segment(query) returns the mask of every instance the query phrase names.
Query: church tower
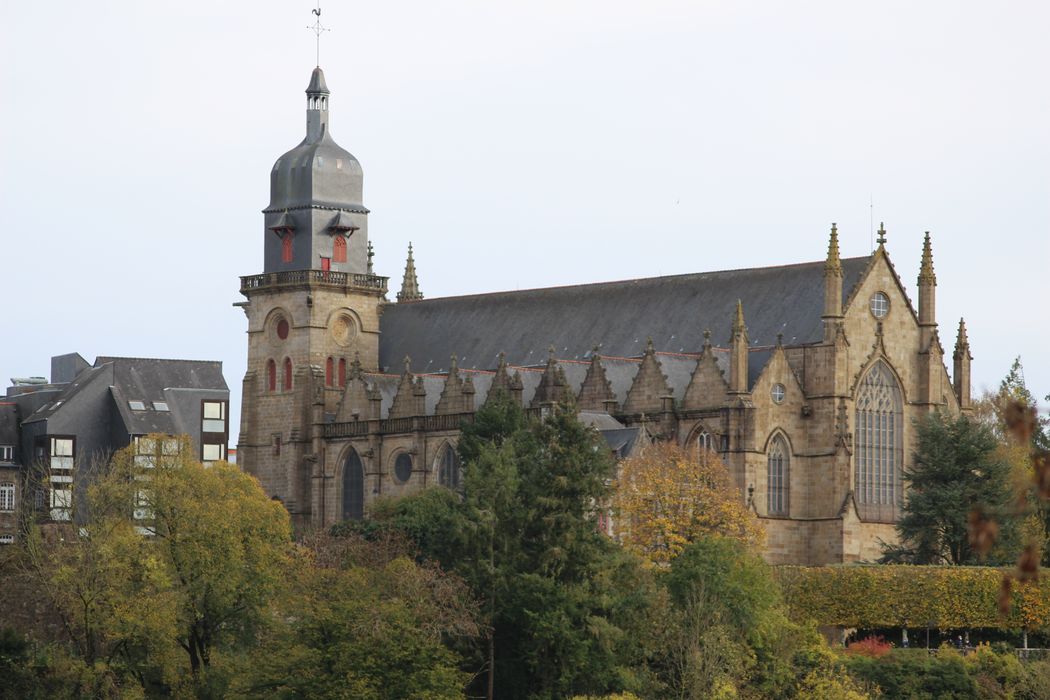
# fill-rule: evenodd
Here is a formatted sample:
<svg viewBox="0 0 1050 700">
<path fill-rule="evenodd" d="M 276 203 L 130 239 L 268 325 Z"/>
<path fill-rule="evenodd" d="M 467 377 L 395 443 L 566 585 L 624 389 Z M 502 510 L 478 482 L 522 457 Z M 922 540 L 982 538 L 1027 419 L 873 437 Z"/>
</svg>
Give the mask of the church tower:
<svg viewBox="0 0 1050 700">
<path fill-rule="evenodd" d="M 313 70 L 307 91 L 306 135 L 302 142 L 276 160 L 271 172 L 270 201 L 263 213 L 264 273 L 241 278 L 242 307 L 248 319 L 248 368 L 244 379 L 238 460 L 243 469 L 257 477 L 269 495 L 284 502 L 298 528 L 311 523 L 311 486 L 315 467 L 322 455 L 322 436 L 314 433 L 326 414 L 335 412 L 350 364 L 357 358 L 366 370 L 378 367 L 379 307 L 385 300 L 388 279 L 371 274 L 367 226 L 368 209 L 363 205 L 363 171 L 357 159 L 333 140 L 329 124 L 330 93 L 320 66 Z"/>
</svg>

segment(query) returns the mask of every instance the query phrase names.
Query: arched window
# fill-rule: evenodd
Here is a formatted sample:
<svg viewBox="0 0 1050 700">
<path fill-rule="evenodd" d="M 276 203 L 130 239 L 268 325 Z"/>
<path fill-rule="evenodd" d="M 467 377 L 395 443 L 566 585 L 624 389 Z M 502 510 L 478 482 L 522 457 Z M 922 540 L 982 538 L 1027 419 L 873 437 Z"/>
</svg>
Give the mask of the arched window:
<svg viewBox="0 0 1050 700">
<path fill-rule="evenodd" d="M 283 390 L 288 391 L 292 389 L 292 363 L 290 358 L 285 358 L 284 363 L 283 386 Z"/>
<path fill-rule="evenodd" d="M 455 450 L 452 446 L 446 443 L 438 458 L 438 480 L 441 485 L 451 489 L 456 490 L 460 487 L 460 462 Z"/>
<path fill-rule="evenodd" d="M 710 451 L 714 449 L 714 442 L 710 433 L 708 433 L 705 429 L 701 429 L 696 438 L 697 447 L 702 452 Z"/>
<path fill-rule="evenodd" d="M 330 387 L 333 386 L 334 372 L 334 361 L 332 357 L 328 357 L 326 361 L 325 374 L 325 385 Z"/>
<path fill-rule="evenodd" d="M 294 258 L 293 243 L 293 233 L 290 231 L 286 231 L 282 237 L 282 262 L 287 263 L 292 263 Z"/>
<path fill-rule="evenodd" d="M 772 514 L 787 514 L 788 504 L 789 450 L 783 437 L 778 435 L 771 442 L 767 456 L 767 513 Z"/>
<path fill-rule="evenodd" d="M 345 263 L 347 260 L 347 241 L 342 235 L 336 234 L 333 240 L 333 250 L 332 261 L 338 263 Z"/>
<path fill-rule="evenodd" d="M 356 451 L 352 447 L 344 462 L 343 479 L 343 520 L 359 520 L 363 518 L 364 512 L 364 473 L 361 459 Z"/>
<path fill-rule="evenodd" d="M 276 364 L 273 359 L 269 359 L 267 363 L 267 386 L 269 392 L 275 392 L 277 385 L 277 375 Z"/>
<path fill-rule="evenodd" d="M 338 362 L 338 387 L 345 387 L 346 383 L 346 362 L 345 358 L 340 358 Z"/>
<path fill-rule="evenodd" d="M 854 454 L 857 503 L 863 517 L 885 520 L 895 519 L 898 514 L 898 504 L 901 498 L 900 475 L 903 449 L 902 422 L 902 395 L 894 375 L 882 360 L 872 367 L 864 378 L 857 393 Z"/>
</svg>

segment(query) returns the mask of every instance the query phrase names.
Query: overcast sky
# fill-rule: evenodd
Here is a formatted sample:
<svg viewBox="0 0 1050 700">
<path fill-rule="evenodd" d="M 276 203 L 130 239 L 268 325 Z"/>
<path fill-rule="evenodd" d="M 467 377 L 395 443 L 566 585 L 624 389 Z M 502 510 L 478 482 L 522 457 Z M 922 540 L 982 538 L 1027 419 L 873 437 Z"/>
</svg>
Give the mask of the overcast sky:
<svg viewBox="0 0 1050 700">
<path fill-rule="evenodd" d="M 332 95 L 332 134 L 363 163 L 376 270 L 399 286 L 407 243 L 413 241 L 422 289 L 427 297 L 819 260 L 825 255 L 829 224 L 838 221 L 844 257 L 871 252 L 871 222 L 886 221 L 889 254 L 914 301 L 923 230 L 932 231 L 942 338 L 950 354 L 959 317 L 965 315 L 972 344 L 974 391 L 997 386 L 1016 354 L 1022 356 L 1029 386 L 1039 398 L 1050 392 L 1050 80 L 1050 5 L 1044 2 L 627 2 L 580 0 L 497 2 L 329 2 L 320 57 Z M 237 276 L 262 272 L 263 216 L 271 164 L 305 134 L 305 88 L 315 62 L 310 1 L 0 2 L 0 201 L 5 222 L 1 257 L 6 293 L 0 377 L 48 375 L 50 355 L 71 353 L 222 360 L 237 414 L 247 349 Z"/>
</svg>

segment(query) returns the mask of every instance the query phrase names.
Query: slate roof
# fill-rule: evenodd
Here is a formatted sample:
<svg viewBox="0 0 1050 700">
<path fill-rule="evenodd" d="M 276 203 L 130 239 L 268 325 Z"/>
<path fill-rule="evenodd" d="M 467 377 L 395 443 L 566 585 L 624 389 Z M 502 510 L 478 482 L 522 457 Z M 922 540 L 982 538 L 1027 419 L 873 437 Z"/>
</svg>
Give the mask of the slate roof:
<svg viewBox="0 0 1050 700">
<path fill-rule="evenodd" d="M 560 359 L 586 359 L 596 344 L 603 356 L 638 357 L 644 352 L 647 337 L 652 337 L 657 352 L 697 353 L 703 345 L 703 330 L 710 329 L 717 343 L 727 343 L 737 300 L 742 300 L 751 345 L 772 346 L 781 332 L 786 345 L 818 342 L 822 338 L 823 284 L 823 261 L 793 265 L 701 273 L 592 284 L 430 299 L 386 306 L 381 318 L 380 365 L 387 368 L 399 367 L 401 359 L 408 354 L 417 372 L 439 372 L 447 369 L 450 355 L 458 354 L 460 368 L 493 369 L 500 351 L 511 365 L 538 365 L 546 360 L 548 347 L 553 345 Z M 871 256 L 842 259 L 844 302 L 871 261 Z"/>
</svg>

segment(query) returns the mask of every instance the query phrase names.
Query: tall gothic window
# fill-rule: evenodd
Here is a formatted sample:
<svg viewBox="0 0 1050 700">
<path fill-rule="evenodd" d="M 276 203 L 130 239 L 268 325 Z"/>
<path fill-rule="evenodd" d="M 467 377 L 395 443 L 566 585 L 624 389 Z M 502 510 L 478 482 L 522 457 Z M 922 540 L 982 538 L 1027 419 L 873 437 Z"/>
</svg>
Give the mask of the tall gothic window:
<svg viewBox="0 0 1050 700">
<path fill-rule="evenodd" d="M 439 483 L 448 488 L 455 490 L 459 488 L 460 482 L 460 465 L 458 456 L 450 444 L 446 444 L 441 452 L 438 461 L 438 471 Z"/>
<path fill-rule="evenodd" d="M 334 378 L 334 360 L 332 357 L 328 357 L 326 361 L 325 376 L 325 385 L 330 387 L 333 386 Z"/>
<path fill-rule="evenodd" d="M 285 358 L 284 362 L 283 383 L 283 390 L 288 391 L 292 389 L 292 363 L 289 358 Z"/>
<path fill-rule="evenodd" d="M 340 358 L 338 362 L 338 387 L 345 387 L 346 383 L 346 362 L 345 358 Z"/>
<path fill-rule="evenodd" d="M 696 439 L 698 447 L 701 453 L 715 449 L 714 448 L 714 443 L 711 435 L 707 431 L 702 429 L 697 435 Z"/>
<path fill-rule="evenodd" d="M 788 502 L 789 452 L 786 442 L 782 436 L 778 435 L 771 443 L 767 457 L 767 511 L 771 514 L 786 514 Z"/>
<path fill-rule="evenodd" d="M 896 518 L 901 497 L 900 475 L 902 464 L 903 442 L 902 437 L 902 395 L 895 378 L 886 364 L 879 360 L 864 377 L 857 395 L 854 454 L 856 478 L 855 493 L 862 517 L 887 520 Z"/>
<path fill-rule="evenodd" d="M 276 363 L 273 359 L 269 359 L 267 363 L 267 381 L 268 391 L 275 392 L 277 387 L 277 374 Z"/>
<path fill-rule="evenodd" d="M 364 474 L 362 462 L 356 451 L 352 447 L 344 462 L 343 479 L 343 520 L 359 520 L 363 518 L 364 512 Z"/>
</svg>

